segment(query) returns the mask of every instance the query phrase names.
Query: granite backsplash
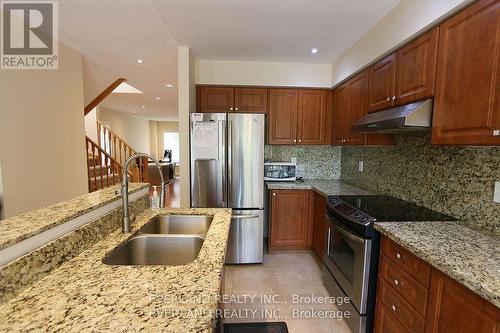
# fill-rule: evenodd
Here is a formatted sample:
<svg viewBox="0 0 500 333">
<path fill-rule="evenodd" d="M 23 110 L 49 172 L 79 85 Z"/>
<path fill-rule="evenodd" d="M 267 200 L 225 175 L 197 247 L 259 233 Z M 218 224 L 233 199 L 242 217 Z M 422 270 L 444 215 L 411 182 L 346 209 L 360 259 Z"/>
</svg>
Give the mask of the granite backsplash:
<svg viewBox="0 0 500 333">
<path fill-rule="evenodd" d="M 305 179 L 322 179 L 327 180 L 340 178 L 341 158 L 341 147 L 321 146 L 312 146 L 314 145 L 305 146 L 265 145 L 265 157 L 266 161 L 279 162 L 290 162 L 290 158 L 297 158 L 297 177 L 302 177 Z"/>
<path fill-rule="evenodd" d="M 500 203 L 493 202 L 494 182 L 500 180 L 500 147 L 458 147 L 432 146 L 429 133 L 397 135 L 395 145 L 390 147 L 346 147 L 342 148 L 341 180 L 361 188 L 398 197 L 458 218 L 470 226 L 490 231 L 498 236 L 500 224 Z M 364 161 L 364 172 L 358 172 L 358 161 Z"/>
</svg>

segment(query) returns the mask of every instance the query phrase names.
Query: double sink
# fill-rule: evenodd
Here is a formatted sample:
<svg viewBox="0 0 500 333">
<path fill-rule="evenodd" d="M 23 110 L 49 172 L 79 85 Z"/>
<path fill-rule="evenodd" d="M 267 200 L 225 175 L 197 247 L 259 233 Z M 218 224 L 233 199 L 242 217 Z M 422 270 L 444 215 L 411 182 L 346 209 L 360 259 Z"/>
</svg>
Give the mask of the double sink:
<svg viewBox="0 0 500 333">
<path fill-rule="evenodd" d="M 156 216 L 149 221 L 138 231 L 136 235 L 114 249 L 104 257 L 103 263 L 109 265 L 183 265 L 193 261 L 198 255 L 204 242 L 205 236 L 211 224 L 212 220 L 212 216 L 192 215 L 164 215 L 160 216 Z"/>
</svg>

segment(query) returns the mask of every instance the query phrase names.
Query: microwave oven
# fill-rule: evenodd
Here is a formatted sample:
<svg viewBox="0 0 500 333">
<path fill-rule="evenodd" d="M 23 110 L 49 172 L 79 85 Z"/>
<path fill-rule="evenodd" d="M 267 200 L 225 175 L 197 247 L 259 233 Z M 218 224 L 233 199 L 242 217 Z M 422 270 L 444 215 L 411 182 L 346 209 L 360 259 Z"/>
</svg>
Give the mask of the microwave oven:
<svg viewBox="0 0 500 333">
<path fill-rule="evenodd" d="M 264 165 L 264 181 L 296 181 L 296 164 L 288 162 L 266 162 Z"/>
</svg>

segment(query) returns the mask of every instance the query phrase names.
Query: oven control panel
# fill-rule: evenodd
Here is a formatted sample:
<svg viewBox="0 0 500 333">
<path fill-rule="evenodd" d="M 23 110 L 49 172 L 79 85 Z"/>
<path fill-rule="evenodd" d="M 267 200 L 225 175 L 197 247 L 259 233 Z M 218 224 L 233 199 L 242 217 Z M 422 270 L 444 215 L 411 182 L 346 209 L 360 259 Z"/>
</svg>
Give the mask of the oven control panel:
<svg viewBox="0 0 500 333">
<path fill-rule="evenodd" d="M 375 221 L 375 219 L 356 208 L 355 208 L 339 199 L 333 196 L 327 197 L 327 203 L 329 210 L 335 213 L 340 214 L 344 217 L 356 223 L 360 224 L 367 225 Z"/>
</svg>

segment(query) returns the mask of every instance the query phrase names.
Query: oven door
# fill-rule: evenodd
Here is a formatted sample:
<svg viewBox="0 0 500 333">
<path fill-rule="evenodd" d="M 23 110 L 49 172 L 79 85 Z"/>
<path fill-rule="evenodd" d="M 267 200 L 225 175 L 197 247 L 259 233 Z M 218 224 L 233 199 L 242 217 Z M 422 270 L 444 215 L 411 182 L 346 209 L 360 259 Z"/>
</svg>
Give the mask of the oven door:
<svg viewBox="0 0 500 333">
<path fill-rule="evenodd" d="M 366 313 L 369 272 L 370 270 L 371 240 L 363 238 L 350 231 L 339 222 L 327 215 L 329 222 L 327 233 L 327 253 L 326 264 L 336 281 L 351 300 L 352 303 L 361 315 Z"/>
</svg>

